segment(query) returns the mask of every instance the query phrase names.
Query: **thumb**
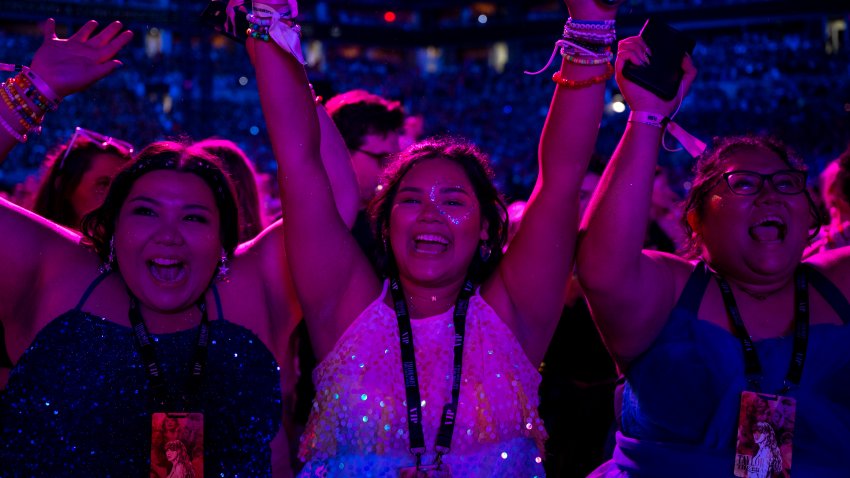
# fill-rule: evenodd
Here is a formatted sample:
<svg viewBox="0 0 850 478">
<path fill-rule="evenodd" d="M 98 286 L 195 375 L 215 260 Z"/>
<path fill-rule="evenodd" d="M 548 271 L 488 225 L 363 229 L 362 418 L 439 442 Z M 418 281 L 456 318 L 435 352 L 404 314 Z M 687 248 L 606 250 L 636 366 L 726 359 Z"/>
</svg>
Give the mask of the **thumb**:
<svg viewBox="0 0 850 478">
<path fill-rule="evenodd" d="M 48 18 L 45 22 L 43 29 L 44 37 L 45 41 L 56 39 L 55 26 L 55 20 L 52 18 Z"/>
</svg>

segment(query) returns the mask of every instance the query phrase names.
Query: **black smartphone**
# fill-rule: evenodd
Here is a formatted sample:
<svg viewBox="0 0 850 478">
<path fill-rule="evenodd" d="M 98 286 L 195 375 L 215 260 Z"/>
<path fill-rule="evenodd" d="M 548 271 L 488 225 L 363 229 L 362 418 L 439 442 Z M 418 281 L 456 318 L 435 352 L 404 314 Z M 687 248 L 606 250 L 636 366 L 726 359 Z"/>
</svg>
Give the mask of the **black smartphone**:
<svg viewBox="0 0 850 478">
<path fill-rule="evenodd" d="M 235 18 L 233 23 L 230 22 L 226 14 L 227 1 L 217 0 L 211 0 L 207 5 L 201 15 L 201 21 L 205 24 L 211 27 L 220 33 L 238 42 L 243 43 L 247 40 L 247 30 L 249 26 L 247 19 L 247 10 L 243 7 L 235 10 Z"/>
<path fill-rule="evenodd" d="M 663 22 L 649 18 L 641 30 L 640 35 L 651 50 L 650 62 L 646 65 L 637 65 L 627 62 L 623 68 L 623 76 L 665 100 L 671 100 L 676 97 L 684 73 L 681 66 L 685 54 L 691 54 L 696 44 L 694 40 L 681 32 Z"/>
</svg>

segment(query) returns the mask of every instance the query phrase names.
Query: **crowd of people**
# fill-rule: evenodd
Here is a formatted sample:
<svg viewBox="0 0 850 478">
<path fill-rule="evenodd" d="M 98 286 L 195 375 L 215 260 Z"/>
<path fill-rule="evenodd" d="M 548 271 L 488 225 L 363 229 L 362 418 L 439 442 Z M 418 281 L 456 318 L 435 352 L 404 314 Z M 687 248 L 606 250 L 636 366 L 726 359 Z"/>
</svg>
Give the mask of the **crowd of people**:
<svg viewBox="0 0 850 478">
<path fill-rule="evenodd" d="M 102 26 L 92 21 L 59 37 L 53 20 L 46 20 L 42 42 L 3 36 L 0 40 L 36 53 L 0 86 L 0 160 L 13 188 L 0 199 L 0 260 L 8 272 L 0 280 L 0 474 L 11 476 L 149 476 L 602 477 L 741 477 L 842 476 L 848 468 L 850 328 L 850 159 L 844 106 L 826 91 L 847 87 L 847 51 L 827 57 L 817 42 L 792 34 L 745 33 L 746 45 L 708 38 L 681 61 L 679 96 L 666 101 L 623 76 L 624 65 L 651 65 L 653 52 L 639 35 L 616 40 L 616 6 L 590 0 L 565 0 L 571 16 L 557 45 L 563 57 L 551 87 L 541 87 L 542 77 L 495 71 L 479 59 L 427 74 L 397 65 L 330 57 L 316 73 L 306 69 L 294 21 L 295 2 L 288 0 L 252 12 L 247 52 L 178 42 L 169 56 L 128 48 L 134 37 L 119 21 Z M 683 125 L 708 142 L 684 188 L 684 152 L 662 155 L 669 121 L 681 108 Z M 231 126 L 202 141 L 174 137 L 198 114 Z M 786 114 L 771 116 L 753 92 L 767 87 Z M 195 68 L 208 60 L 218 75 L 202 81 Z M 609 111 L 614 100 L 629 106 L 628 115 Z M 812 169 L 785 144 L 803 147 Z M 46 120 L 39 148 L 27 145 Z M 545 60 L 542 50 L 522 61 Z"/>
</svg>

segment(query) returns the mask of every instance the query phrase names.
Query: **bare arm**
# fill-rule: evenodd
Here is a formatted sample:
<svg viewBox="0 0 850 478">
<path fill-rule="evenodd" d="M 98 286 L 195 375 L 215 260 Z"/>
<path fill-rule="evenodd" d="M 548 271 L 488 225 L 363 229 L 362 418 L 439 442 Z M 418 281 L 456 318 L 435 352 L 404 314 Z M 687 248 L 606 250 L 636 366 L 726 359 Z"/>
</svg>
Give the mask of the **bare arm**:
<svg viewBox="0 0 850 478">
<path fill-rule="evenodd" d="M 583 224 L 578 253 L 578 273 L 598 326 L 609 349 L 620 366 L 624 366 L 648 348 L 663 326 L 676 298 L 677 285 L 690 268 L 685 261 L 667 254 L 642 252 L 642 248 L 648 224 L 652 186 L 663 128 L 630 121 L 592 200 Z M 666 102 L 623 78 L 621 73 L 624 62 L 642 63 L 645 44 L 638 36 L 621 41 L 617 63 L 617 81 L 633 110 L 669 115 L 676 108 L 676 101 Z M 696 73 L 688 57 L 683 64 L 685 73 L 685 92 Z"/>
<path fill-rule="evenodd" d="M 516 317 L 511 326 L 533 363 L 541 361 L 564 306 L 564 292 L 566 283 L 572 272 L 572 263 L 578 225 L 578 197 L 581 183 L 594 149 L 603 107 L 604 81 L 598 81 L 594 84 L 581 88 L 556 87 L 539 144 L 539 175 L 519 230 L 498 270 L 497 281 L 503 284 L 513 308 L 513 314 L 499 313 L 503 317 Z M 591 0 L 571 0 L 568 5 L 573 16 L 585 20 L 613 20 L 617 7 L 603 7 Z M 560 71 L 562 77 L 577 81 L 605 77 L 609 65 L 591 66 L 577 65 L 563 60 Z"/>
<path fill-rule="evenodd" d="M 357 180 L 351 161 L 350 154 L 342 136 L 324 106 L 318 105 L 317 109 L 321 138 L 321 158 L 331 186 L 339 215 L 349 229 L 353 226 L 357 216 L 360 200 Z"/>
<path fill-rule="evenodd" d="M 43 276 L 46 268 L 56 269 L 73 262 L 69 255 L 70 251 L 79 249 L 79 236 L 15 205 L 0 199 L 0 258 L 5 273 L 0 275 L 0 315 L 7 324 L 10 319 L 30 317 L 40 298 L 38 291 L 39 278 Z M 56 38 L 53 20 L 48 20 L 45 29 L 45 40 L 34 56 L 31 69 L 60 97 L 82 90 L 111 72 L 121 64 L 112 58 L 133 36 L 129 31 L 121 32 L 122 26 L 117 22 L 112 23 L 96 35 L 91 36 L 97 26 L 96 22 L 90 21 L 68 39 Z M 0 163 L 18 142 L 4 130 L 0 129 Z M 5 118 L 15 118 L 18 113 L 11 110 L 4 104 L 0 104 L 0 114 Z"/>
<path fill-rule="evenodd" d="M 349 324 L 380 292 L 380 285 L 367 260 L 337 211 L 329 179 L 320 159 L 320 130 L 316 110 L 303 66 L 275 44 L 249 40 L 248 47 L 253 56 L 262 105 L 269 131 L 274 153 L 279 165 L 279 179 L 284 215 L 284 238 L 290 270 L 319 360 L 328 353 Z M 295 120 L 283 121 L 279 118 L 291 118 Z"/>
</svg>

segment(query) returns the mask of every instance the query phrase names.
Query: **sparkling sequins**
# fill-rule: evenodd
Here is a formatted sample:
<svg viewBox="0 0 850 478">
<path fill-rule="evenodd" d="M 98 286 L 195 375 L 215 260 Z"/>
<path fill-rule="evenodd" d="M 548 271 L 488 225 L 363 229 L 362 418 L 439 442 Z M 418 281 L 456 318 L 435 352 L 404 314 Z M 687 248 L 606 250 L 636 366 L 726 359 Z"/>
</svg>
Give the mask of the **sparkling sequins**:
<svg viewBox="0 0 850 478">
<path fill-rule="evenodd" d="M 345 462 L 346 475 L 355 476 L 397 477 L 399 463 L 411 463 L 405 396 L 400 365 L 397 321 L 393 311 L 378 299 L 358 317 L 313 374 L 318 391 L 307 429 L 302 437 L 299 456 L 307 462 L 303 474 L 311 477 Z M 486 303 L 477 295 L 470 300 L 460 402 L 451 452 L 446 458 L 456 476 L 542 476 L 542 466 L 533 461 L 541 455 L 546 434 L 537 413 L 539 374 L 526 358 L 519 343 Z M 451 397 L 451 381 L 445 379 L 452 369 L 452 344 L 454 339 L 451 310 L 438 316 L 412 321 L 422 400 L 422 418 L 427 446 L 431 454 L 443 406 Z M 498 467 L 488 474 L 480 474 L 485 462 Z"/>
</svg>

